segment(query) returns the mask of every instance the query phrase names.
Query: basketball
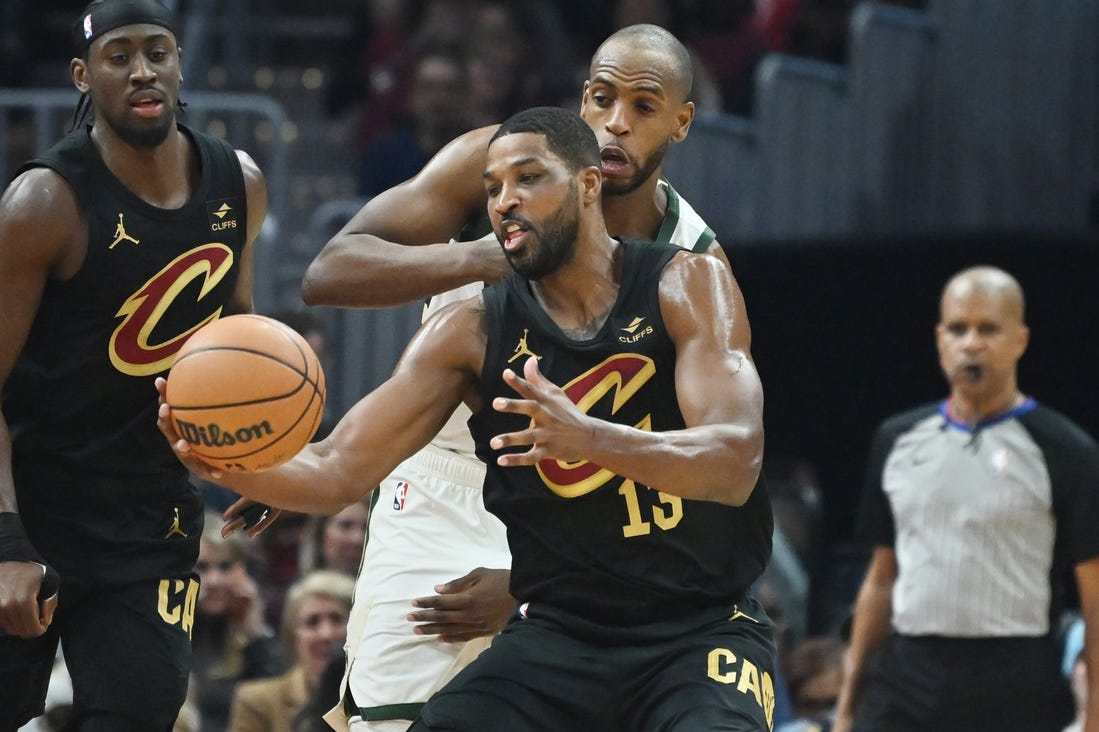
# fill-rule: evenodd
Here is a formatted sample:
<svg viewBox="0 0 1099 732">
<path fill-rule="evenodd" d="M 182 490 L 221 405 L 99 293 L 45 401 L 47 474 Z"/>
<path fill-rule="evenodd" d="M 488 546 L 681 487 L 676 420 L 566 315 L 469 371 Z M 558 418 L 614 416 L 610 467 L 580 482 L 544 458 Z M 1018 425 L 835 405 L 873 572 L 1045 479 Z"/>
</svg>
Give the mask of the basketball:
<svg viewBox="0 0 1099 732">
<path fill-rule="evenodd" d="M 186 341 L 167 377 L 166 400 L 171 408 L 171 421 L 178 435 L 189 443 L 193 454 L 212 468 L 235 472 L 254 472 L 270 469 L 292 458 L 312 439 L 322 419 L 325 397 L 325 379 L 317 356 L 302 336 L 278 320 L 251 313 L 223 317 L 200 328 Z"/>
</svg>

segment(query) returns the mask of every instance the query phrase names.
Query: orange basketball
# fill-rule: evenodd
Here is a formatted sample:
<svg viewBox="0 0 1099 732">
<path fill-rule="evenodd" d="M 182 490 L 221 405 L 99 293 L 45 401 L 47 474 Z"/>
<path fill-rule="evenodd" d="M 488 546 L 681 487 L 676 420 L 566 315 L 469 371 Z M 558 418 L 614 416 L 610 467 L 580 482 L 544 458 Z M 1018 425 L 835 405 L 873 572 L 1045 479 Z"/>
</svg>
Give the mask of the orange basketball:
<svg viewBox="0 0 1099 732">
<path fill-rule="evenodd" d="M 255 472 L 271 468 L 292 458 L 311 440 L 321 422 L 325 400 L 325 380 L 316 354 L 300 334 L 279 321 L 259 315 L 243 314 L 221 318 L 199 329 L 185 343 L 167 377 L 166 399 L 171 408 L 171 420 L 178 434 L 190 444 L 193 453 L 209 466 L 228 471 Z"/>
</svg>

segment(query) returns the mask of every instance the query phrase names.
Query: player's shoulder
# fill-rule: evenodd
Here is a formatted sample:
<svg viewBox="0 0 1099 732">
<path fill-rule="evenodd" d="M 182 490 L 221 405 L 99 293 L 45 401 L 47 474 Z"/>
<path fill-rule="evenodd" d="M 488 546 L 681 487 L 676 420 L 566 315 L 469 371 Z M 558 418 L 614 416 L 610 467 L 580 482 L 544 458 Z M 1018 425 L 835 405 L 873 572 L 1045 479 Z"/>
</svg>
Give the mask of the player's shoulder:
<svg viewBox="0 0 1099 732">
<path fill-rule="evenodd" d="M 663 255 L 667 258 L 660 277 L 662 283 L 680 280 L 688 281 L 692 283 L 726 278 L 728 274 L 724 262 L 714 256 L 698 256 L 698 253 L 677 245 L 668 243 L 655 242 L 645 248 L 654 256 L 659 256 L 657 252 L 658 248 L 663 250 Z"/>
<path fill-rule="evenodd" d="M 10 184 L 0 199 L 0 210 L 6 223 L 27 222 L 54 222 L 67 214 L 77 214 L 79 210 L 78 197 L 70 182 L 62 174 L 50 167 L 36 166 L 24 170 Z"/>
</svg>

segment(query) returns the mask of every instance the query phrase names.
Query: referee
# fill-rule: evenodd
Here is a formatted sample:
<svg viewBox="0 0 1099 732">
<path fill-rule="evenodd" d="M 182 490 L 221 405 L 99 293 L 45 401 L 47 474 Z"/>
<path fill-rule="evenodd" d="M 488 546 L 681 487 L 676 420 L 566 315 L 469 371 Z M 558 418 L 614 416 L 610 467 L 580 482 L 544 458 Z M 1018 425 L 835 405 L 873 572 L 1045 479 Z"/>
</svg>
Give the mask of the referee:
<svg viewBox="0 0 1099 732">
<path fill-rule="evenodd" d="M 1087 629 L 1086 653 L 1091 700 L 1084 732 L 1099 731 L 1099 447 L 1069 419 L 1018 390 L 1016 368 L 1028 342 L 1022 288 L 1009 273 L 990 267 L 975 267 L 956 274 L 944 288 L 936 337 L 941 367 L 951 389 L 947 400 L 892 416 L 879 427 L 870 455 L 859 526 L 875 546 L 857 601 L 834 732 L 964 732 L 1059 732 L 1072 720 L 1072 698 L 1061 672 L 1056 630 L 1066 585 L 1075 577 Z"/>
</svg>

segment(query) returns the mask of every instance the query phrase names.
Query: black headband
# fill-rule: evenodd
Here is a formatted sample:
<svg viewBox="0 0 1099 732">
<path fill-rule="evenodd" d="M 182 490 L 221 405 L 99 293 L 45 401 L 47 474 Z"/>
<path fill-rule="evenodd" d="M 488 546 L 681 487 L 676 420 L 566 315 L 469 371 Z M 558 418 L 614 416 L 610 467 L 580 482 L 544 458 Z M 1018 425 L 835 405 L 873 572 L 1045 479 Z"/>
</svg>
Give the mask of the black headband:
<svg viewBox="0 0 1099 732">
<path fill-rule="evenodd" d="M 77 19 L 72 31 L 75 52 L 79 56 L 83 56 L 92 42 L 109 31 L 123 26 L 139 24 L 149 24 L 163 27 L 175 35 L 175 18 L 171 11 L 155 0 L 106 0 L 95 5 Z"/>
</svg>

